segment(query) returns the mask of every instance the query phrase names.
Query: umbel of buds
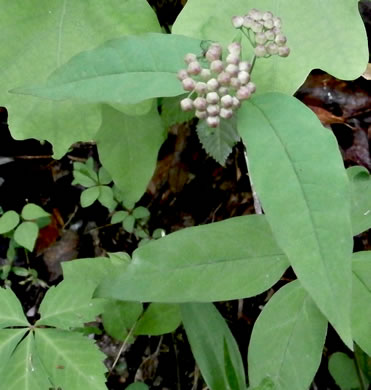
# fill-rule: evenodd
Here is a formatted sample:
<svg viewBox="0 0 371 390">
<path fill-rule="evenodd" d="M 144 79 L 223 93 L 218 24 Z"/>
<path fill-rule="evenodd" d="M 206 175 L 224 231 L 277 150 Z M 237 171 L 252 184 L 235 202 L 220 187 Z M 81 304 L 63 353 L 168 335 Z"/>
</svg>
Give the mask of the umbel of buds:
<svg viewBox="0 0 371 390">
<path fill-rule="evenodd" d="M 256 89 L 255 85 L 250 79 L 250 74 L 252 67 L 250 63 L 241 59 L 241 44 L 234 42 L 228 46 L 228 52 L 224 60 L 222 57 L 223 50 L 221 45 L 217 43 L 212 43 L 205 54 L 207 64 L 204 68 L 193 53 L 186 54 L 184 60 L 188 68 L 179 71 L 177 77 L 182 83 L 184 90 L 191 92 L 189 97 L 182 100 L 180 103 L 182 111 L 190 111 L 195 110 L 195 115 L 200 119 L 206 120 L 207 125 L 212 128 L 218 127 L 221 119 L 228 119 L 232 117 L 234 113 L 241 105 L 241 101 L 249 99 Z"/>
<path fill-rule="evenodd" d="M 234 16 L 232 19 L 232 23 L 235 28 L 247 31 L 248 36 L 254 47 L 254 50 L 256 57 L 269 57 L 272 55 L 278 55 L 282 57 L 287 57 L 291 51 L 286 44 L 287 39 L 281 30 L 281 19 L 275 16 L 270 11 L 262 12 L 256 9 L 251 9 L 245 16 Z"/>
</svg>

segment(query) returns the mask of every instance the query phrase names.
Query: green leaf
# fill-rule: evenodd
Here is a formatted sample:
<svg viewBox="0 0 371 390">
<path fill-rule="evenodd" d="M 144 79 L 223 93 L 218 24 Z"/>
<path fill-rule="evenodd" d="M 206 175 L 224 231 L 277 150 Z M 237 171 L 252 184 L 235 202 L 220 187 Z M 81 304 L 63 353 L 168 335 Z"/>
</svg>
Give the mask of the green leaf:
<svg viewBox="0 0 371 390">
<path fill-rule="evenodd" d="M 95 345 L 93 341 L 77 333 L 73 332 L 54 329 L 43 329 L 37 328 L 35 331 L 35 338 L 37 351 L 44 367 L 54 386 L 64 389 L 78 389 L 101 390 L 107 390 L 105 383 L 105 374 L 106 369 L 103 363 L 104 355 Z"/>
<path fill-rule="evenodd" d="M 327 330 L 327 322 L 311 298 L 297 280 L 281 288 L 268 302 L 255 323 L 251 337 L 248 354 L 249 380 L 250 386 L 257 386 L 266 378 L 271 379 L 276 386 L 276 390 L 308 389 L 320 363 Z"/>
<path fill-rule="evenodd" d="M 96 186 L 98 183 L 98 177 L 96 172 L 85 169 L 84 171 L 74 169 L 73 173 L 74 179 L 72 184 L 75 185 L 79 184 L 85 187 L 89 187 Z"/>
<path fill-rule="evenodd" d="M 0 366 L 0 374 L 3 381 L 3 377 L 4 379 L 7 364 L 10 358 L 17 346 L 19 342 L 27 331 L 27 329 L 4 329 L 0 330 L 0 360 L 2 363 Z"/>
<path fill-rule="evenodd" d="M 18 213 L 12 210 L 10 210 L 6 212 L 0 217 L 0 234 L 3 234 L 9 232 L 15 228 L 18 224 L 20 219 Z"/>
<path fill-rule="evenodd" d="M 112 216 L 111 220 L 111 224 L 115 224 L 118 223 L 123 222 L 128 215 L 128 212 L 123 210 L 122 210 L 115 212 Z"/>
<path fill-rule="evenodd" d="M 112 210 L 117 206 L 117 202 L 114 199 L 112 188 L 104 185 L 105 186 L 98 186 L 99 190 L 99 195 L 98 200 L 102 205 L 106 207 L 110 210 Z"/>
<path fill-rule="evenodd" d="M 126 390 L 147 390 L 149 389 L 147 385 L 141 382 L 137 382 L 130 384 L 127 388 L 126 386 Z"/>
<path fill-rule="evenodd" d="M 91 187 L 85 190 L 81 193 L 80 200 L 81 206 L 85 208 L 91 206 L 98 198 L 100 194 L 100 191 L 99 186 L 93 186 L 95 187 Z"/>
<path fill-rule="evenodd" d="M 103 325 L 106 332 L 112 337 L 118 340 L 124 341 L 128 334 L 128 332 L 133 326 L 142 312 L 142 304 L 138 302 L 125 302 L 113 300 L 109 300 L 106 306 L 102 316 Z"/>
<path fill-rule="evenodd" d="M 154 107 L 148 114 L 139 116 L 129 116 L 122 113 L 107 106 L 103 107 L 103 119 L 101 127 L 97 136 L 97 143 L 99 156 L 102 163 L 112 177 L 115 183 L 123 193 L 123 196 L 126 201 L 135 203 L 143 194 L 152 176 L 156 166 L 157 156 L 160 147 L 164 140 L 164 130 L 157 110 Z"/>
<path fill-rule="evenodd" d="M 50 389 L 52 385 L 44 368 L 39 359 L 39 357 L 35 347 L 34 337 L 34 333 L 29 333 L 27 337 L 20 343 L 11 357 L 6 366 L 5 372 L 1 382 L 1 389 L 12 390 L 19 390 L 23 389 L 32 390 Z"/>
<path fill-rule="evenodd" d="M 289 260 L 302 284 L 348 346 L 352 349 L 352 341 L 350 325 L 351 283 L 351 264 L 350 260 L 353 244 L 350 216 L 350 198 L 349 183 L 336 140 L 333 134 L 323 127 L 313 112 L 295 98 L 276 93 L 271 93 L 251 99 L 240 109 L 238 119 L 238 128 L 247 149 L 250 174 L 270 225 L 278 244 L 287 255 Z"/>
<path fill-rule="evenodd" d="M 175 124 L 180 123 L 186 122 L 190 120 L 194 117 L 194 111 L 188 112 L 182 111 L 180 107 L 180 101 L 188 96 L 188 94 L 181 94 L 183 95 L 172 97 L 167 97 L 163 98 L 161 108 L 161 117 L 163 121 L 165 128 L 167 128 Z"/>
<path fill-rule="evenodd" d="M 77 104 L 71 101 L 59 102 L 46 102 L 37 98 L 8 94 L 9 89 L 32 83 L 43 83 L 52 72 L 82 50 L 89 50 L 109 39 L 129 34 L 138 34 L 150 31 L 161 31 L 156 15 L 146 0 L 109 0 L 102 2 L 98 0 L 89 0 L 85 2 L 71 2 L 56 0 L 51 0 L 47 2 L 25 3 L 21 1 L 2 2 L 1 8 L 2 18 L 0 24 L 3 39 L 6 44 L 0 54 L 1 71 L 0 105 L 8 108 L 10 129 L 14 138 L 19 139 L 33 138 L 46 139 L 53 144 L 55 157 L 60 159 L 74 141 L 91 141 L 99 128 L 101 120 L 100 106 L 95 104 Z"/>
<path fill-rule="evenodd" d="M 123 224 L 122 225 L 126 232 L 133 233 L 134 229 L 135 221 L 135 219 L 133 215 L 128 215 L 123 222 Z"/>
<path fill-rule="evenodd" d="M 149 33 L 136 36 L 132 35 L 108 41 L 93 50 L 83 52 L 77 55 L 51 75 L 46 84 L 28 86 L 12 89 L 13 93 L 37 96 L 54 100 L 73 99 L 87 103 L 98 103 L 133 104 L 156 97 L 181 95 L 184 91 L 181 83 L 176 76 L 177 72 L 184 66 L 183 56 L 189 52 L 201 53 L 200 41 L 180 35 L 155 33 Z"/>
<path fill-rule="evenodd" d="M 363 374 L 361 374 L 365 382 L 371 383 L 371 357 L 369 356 L 356 344 L 355 347 L 355 359 L 362 373 Z"/>
<path fill-rule="evenodd" d="M 330 356 L 328 368 L 337 385 L 343 390 L 347 390 L 358 389 L 360 385 L 358 378 L 355 364 L 353 359 L 349 358 L 346 354 L 340 352 L 336 352 Z"/>
<path fill-rule="evenodd" d="M 77 285 L 75 280 L 63 280 L 58 286 L 50 288 L 46 294 L 40 306 L 39 311 L 41 318 L 37 321 L 36 325 L 43 325 L 54 326 L 63 329 L 69 329 L 83 326 L 83 324 L 94 320 L 98 314 L 102 313 L 104 309 L 102 300 L 92 300 L 92 294 L 97 284 L 92 281 L 86 281 Z"/>
<path fill-rule="evenodd" d="M 367 169 L 363 167 L 357 166 L 346 169 L 350 180 L 352 200 L 351 211 L 353 235 L 357 235 L 370 228 L 371 228 L 371 177 Z"/>
<path fill-rule="evenodd" d="M 35 220 L 40 218 L 49 217 L 50 217 L 50 214 L 37 205 L 32 203 L 29 203 L 24 206 L 21 213 L 22 218 L 26 220 Z"/>
<path fill-rule="evenodd" d="M 220 126 L 216 128 L 211 128 L 207 126 L 206 121 L 203 120 L 198 123 L 196 130 L 201 143 L 206 152 L 216 160 L 219 164 L 224 165 L 228 157 L 232 151 L 233 146 L 239 141 L 240 137 L 236 129 L 236 124 L 235 120 L 227 119 L 229 120 L 221 119 Z"/>
<path fill-rule="evenodd" d="M 367 354 L 371 356 L 371 327 L 370 323 L 371 313 L 371 251 L 364 251 L 353 254 L 352 266 L 353 271 L 352 308 L 352 333 L 355 341 Z"/>
<path fill-rule="evenodd" d="M 21 246 L 32 252 L 37 238 L 38 237 L 39 229 L 37 224 L 33 222 L 23 222 L 18 226 L 14 232 L 14 240 Z"/>
<path fill-rule="evenodd" d="M 103 185 L 107 185 L 111 183 L 112 181 L 111 175 L 109 173 L 104 167 L 102 167 L 99 169 L 98 176 L 99 180 L 99 184 Z"/>
<path fill-rule="evenodd" d="M 278 280 L 288 265 L 287 259 L 277 245 L 264 216 L 253 215 L 233 218 L 220 222 L 184 229 L 147 244 L 134 251 L 132 263 L 126 269 L 106 277 L 96 293 L 99 296 L 125 300 L 161 302 L 198 302 L 226 300 L 254 296 L 266 290 Z"/>
<path fill-rule="evenodd" d="M 133 210 L 133 217 L 134 215 L 135 219 L 139 219 L 146 218 L 150 216 L 150 213 L 148 209 L 142 206 L 139 206 Z"/>
<path fill-rule="evenodd" d="M 225 321 L 213 304 L 209 303 L 188 303 L 181 305 L 181 311 L 183 324 L 194 356 L 201 371 L 203 378 L 210 389 L 215 390 L 242 390 L 246 389 L 246 385 L 244 369 L 240 353 L 236 342 Z M 229 356 L 229 360 L 232 364 L 236 375 L 237 387 L 231 387 L 227 377 L 225 357 L 225 342 Z"/>
<path fill-rule="evenodd" d="M 231 2 L 217 2 L 213 0 L 188 0 L 172 28 L 173 34 L 181 34 L 202 39 L 218 41 L 225 45 L 229 44 L 236 36 L 236 31 L 231 24 L 232 16 L 246 14 L 252 7 L 264 11 L 269 10 L 282 19 L 282 30 L 288 39 L 287 43 L 291 50 L 290 56 L 286 58 L 275 56 L 268 59 L 258 59 L 254 71 L 254 81 L 258 86 L 259 93 L 265 93 L 271 91 L 276 91 L 292 94 L 298 89 L 312 69 L 321 69 L 340 79 L 354 79 L 359 77 L 365 70 L 368 60 L 368 51 L 367 38 L 364 26 L 358 10 L 358 0 L 330 0 L 320 3 L 316 0 L 297 0 L 294 8 L 290 1 L 254 0 L 235 0 Z M 243 52 L 252 58 L 252 50 L 246 39 L 242 39 L 247 43 Z"/>
<path fill-rule="evenodd" d="M 177 329 L 181 322 L 180 310 L 179 305 L 175 304 L 155 303 L 151 303 L 146 310 L 143 315 L 139 320 L 135 328 L 134 333 L 136 335 L 149 335 L 156 336 L 175 331 Z"/>
</svg>

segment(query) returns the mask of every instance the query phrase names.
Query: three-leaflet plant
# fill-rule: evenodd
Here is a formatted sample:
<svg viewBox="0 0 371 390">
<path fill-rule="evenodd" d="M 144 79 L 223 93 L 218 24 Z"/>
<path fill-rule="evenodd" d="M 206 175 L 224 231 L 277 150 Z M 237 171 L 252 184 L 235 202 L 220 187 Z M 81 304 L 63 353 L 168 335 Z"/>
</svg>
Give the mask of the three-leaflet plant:
<svg viewBox="0 0 371 390">
<path fill-rule="evenodd" d="M 174 113 L 174 123 L 183 118 L 180 106 L 198 118 L 197 133 L 205 149 L 223 165 L 234 144 L 241 139 L 247 150 L 249 174 L 264 211 L 263 215 L 246 215 L 177 231 L 140 247 L 131 254 L 111 254 L 109 258 L 81 259 L 64 265 L 64 281 L 44 297 L 47 302 L 55 295 L 61 298 L 40 307 L 41 319 L 30 327 L 19 315 L 2 330 L 3 361 L 8 361 L 15 375 L 22 371 L 22 388 L 34 389 L 60 387 L 64 390 L 87 388 L 105 389 L 101 355 L 89 347 L 75 366 L 71 356 L 76 327 L 101 312 L 106 332 L 125 343 L 134 334 L 159 334 L 172 331 L 182 322 L 196 360 L 207 386 L 212 390 L 237 390 L 274 388 L 279 390 L 308 389 L 320 364 L 329 322 L 357 360 L 365 354 L 371 356 L 370 303 L 371 258 L 369 250 L 353 254 L 353 236 L 371 228 L 371 184 L 369 172 L 361 166 L 345 169 L 334 134 L 323 127 L 313 112 L 293 96 L 312 69 L 320 68 L 341 79 L 354 79 L 364 72 L 368 58 L 366 36 L 356 0 L 328 0 L 322 8 L 316 0 L 298 0 L 295 9 L 289 1 L 251 0 L 249 6 L 273 11 L 279 8 L 279 15 L 246 9 L 246 1 L 188 0 L 173 26 L 171 35 L 162 33 L 152 9 L 145 0 L 90 2 L 88 13 L 81 2 L 51 2 L 46 10 L 42 4 L 21 4 L 0 0 L 5 19 L 4 36 L 19 39 L 0 53 L 2 85 L 0 92 L 0 104 L 8 107 L 10 131 L 18 138 L 34 137 L 51 141 L 60 158 L 74 141 L 96 141 L 101 163 L 122 193 L 122 203 L 134 205 L 141 197 L 154 171 L 158 151 L 165 138 L 162 116 L 169 121 L 170 106 Z M 247 380 L 241 354 L 226 322 L 212 302 L 255 297 L 272 288 L 276 290 L 255 321 L 249 343 Z M 92 311 L 77 322 L 72 321 L 80 304 L 71 305 L 72 314 L 51 321 L 49 311 L 63 313 L 70 298 L 77 300 L 81 294 Z M 109 181 L 99 178 L 89 182 L 90 201 L 101 200 Z M 278 289 L 275 285 L 290 266 L 297 277 Z M 365 365 L 358 364 L 359 387 L 366 390 L 368 378 Z M 350 362 L 336 356 L 330 360 L 332 373 L 340 384 L 336 368 Z M 39 41 L 40 30 L 51 38 L 29 51 L 29 40 Z M 80 364 L 84 359 L 94 363 L 98 377 L 91 381 L 91 371 Z M 9 341 L 18 324 L 25 327 L 13 345 Z M 116 221 L 122 223 L 130 216 L 120 213 Z M 4 302 L 11 299 L 9 290 L 3 290 Z M 41 377 L 36 378 L 32 369 L 40 366 Z M 8 380 L 6 389 L 21 388 Z M 55 351 L 59 351 L 58 358 L 48 359 Z M 17 343 L 27 331 L 32 335 Z M 210 42 L 203 57 L 204 42 Z M 150 302 L 146 312 L 141 305 Z M 79 336 L 76 346 L 84 345 Z M 111 8 L 117 9 L 118 21 Z M 26 23 L 19 26 L 20 16 Z"/>
</svg>

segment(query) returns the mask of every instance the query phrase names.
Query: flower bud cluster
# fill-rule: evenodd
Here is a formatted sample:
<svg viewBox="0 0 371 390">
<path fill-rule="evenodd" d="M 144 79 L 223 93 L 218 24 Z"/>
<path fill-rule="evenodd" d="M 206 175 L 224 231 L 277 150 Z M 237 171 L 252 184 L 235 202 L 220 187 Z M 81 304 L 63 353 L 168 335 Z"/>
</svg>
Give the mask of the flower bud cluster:
<svg viewBox="0 0 371 390">
<path fill-rule="evenodd" d="M 256 9 L 251 9 L 245 16 L 234 16 L 232 19 L 233 26 L 238 29 L 247 29 L 250 37 L 250 32 L 252 33 L 254 42 L 254 50 L 256 57 L 268 57 L 272 55 L 278 55 L 282 57 L 287 57 L 291 51 L 286 44 L 287 39 L 281 30 L 281 19 L 274 16 L 270 11 L 262 12 Z"/>
<path fill-rule="evenodd" d="M 256 88 L 254 83 L 250 81 L 251 63 L 241 60 L 241 44 L 234 42 L 228 46 L 228 52 L 224 60 L 222 57 L 223 50 L 221 45 L 217 43 L 213 43 L 208 49 L 205 54 L 207 61 L 207 67 L 203 67 L 194 54 L 190 53 L 185 56 L 184 60 L 187 65 L 187 69 L 183 69 L 179 71 L 177 77 L 182 83 L 184 90 L 196 94 L 194 100 L 190 97 L 183 99 L 180 103 L 182 111 L 190 111 L 195 110 L 196 117 L 206 120 L 208 126 L 214 128 L 219 126 L 221 118 L 228 119 L 232 117 L 234 113 L 240 106 L 242 101 L 247 99 L 255 92 Z"/>
</svg>

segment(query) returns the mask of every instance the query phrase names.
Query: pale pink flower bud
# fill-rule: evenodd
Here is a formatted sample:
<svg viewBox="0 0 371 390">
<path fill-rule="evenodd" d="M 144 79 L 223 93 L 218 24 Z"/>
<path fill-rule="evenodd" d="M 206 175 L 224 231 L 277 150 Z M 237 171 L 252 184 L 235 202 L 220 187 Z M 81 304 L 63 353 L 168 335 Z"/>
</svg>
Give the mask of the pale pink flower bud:
<svg viewBox="0 0 371 390">
<path fill-rule="evenodd" d="M 252 67 L 251 63 L 250 63 L 246 61 L 241 61 L 239 64 L 239 71 L 245 71 L 250 72 Z"/>
<path fill-rule="evenodd" d="M 212 128 L 215 128 L 219 126 L 220 122 L 220 118 L 217 116 L 208 116 L 206 120 L 208 126 Z"/>
<path fill-rule="evenodd" d="M 219 85 L 218 81 L 214 78 L 213 78 L 209 80 L 208 79 L 207 86 L 209 91 L 216 91 L 218 89 Z"/>
<path fill-rule="evenodd" d="M 282 47 L 278 47 L 278 55 L 282 57 L 287 57 L 290 53 L 290 49 L 286 46 L 280 46 Z"/>
<path fill-rule="evenodd" d="M 185 63 L 189 64 L 190 63 L 194 61 L 197 61 L 197 56 L 195 54 L 191 53 L 187 53 L 184 58 Z"/>
<path fill-rule="evenodd" d="M 233 108 L 236 109 L 240 107 L 241 103 L 239 99 L 235 96 L 233 96 Z"/>
<path fill-rule="evenodd" d="M 244 71 L 240 71 L 237 76 L 239 80 L 243 85 L 248 83 L 250 80 L 250 74 L 248 72 Z"/>
<path fill-rule="evenodd" d="M 278 17 L 273 17 L 272 20 L 273 18 L 274 27 L 280 28 L 281 26 L 281 19 Z"/>
<path fill-rule="evenodd" d="M 206 95 L 206 99 L 207 103 L 213 104 L 217 104 L 219 101 L 219 96 L 217 92 L 210 92 Z"/>
<path fill-rule="evenodd" d="M 210 51 L 210 49 L 212 50 L 220 56 L 222 55 L 223 49 L 221 45 L 222 44 L 216 43 L 212 43 L 209 48 Z"/>
<path fill-rule="evenodd" d="M 227 95 L 229 91 L 228 87 L 222 86 L 220 88 L 219 86 L 218 92 L 219 96 L 222 96 Z"/>
<path fill-rule="evenodd" d="M 255 36 L 255 39 L 256 43 L 263 45 L 267 40 L 266 34 L 263 32 L 259 33 L 258 32 Z"/>
<path fill-rule="evenodd" d="M 234 53 L 230 53 L 226 58 L 226 63 L 231 64 L 233 64 L 237 65 L 239 63 L 240 59 L 239 55 L 237 55 Z"/>
<path fill-rule="evenodd" d="M 260 20 L 262 17 L 262 13 L 258 10 L 255 8 L 254 8 L 250 10 L 247 15 L 253 19 L 254 20 Z"/>
<path fill-rule="evenodd" d="M 267 11 L 263 13 L 262 18 L 264 20 L 272 19 L 273 18 L 273 14 L 269 11 Z"/>
<path fill-rule="evenodd" d="M 241 81 L 236 77 L 232 77 L 234 78 L 231 78 L 230 82 L 230 86 L 236 90 L 241 86 Z"/>
<path fill-rule="evenodd" d="M 220 117 L 226 119 L 230 119 L 233 115 L 233 110 L 229 108 L 222 108 L 220 111 Z"/>
<path fill-rule="evenodd" d="M 267 51 L 265 47 L 266 46 L 261 45 L 257 45 L 254 50 L 256 56 L 259 57 L 265 57 L 263 56 L 267 55 Z"/>
<path fill-rule="evenodd" d="M 285 37 L 283 34 L 277 34 L 275 38 L 275 43 L 279 46 L 284 46 L 287 41 L 286 35 Z"/>
<path fill-rule="evenodd" d="M 206 80 L 210 79 L 211 75 L 211 73 L 210 69 L 203 68 L 205 69 L 202 69 L 200 73 L 200 77 L 205 80 Z"/>
<path fill-rule="evenodd" d="M 271 30 L 266 30 L 268 31 L 265 31 L 266 40 L 274 40 L 275 38 L 275 32 Z"/>
<path fill-rule="evenodd" d="M 206 119 L 208 116 L 206 111 L 198 111 L 198 109 L 195 113 L 195 116 L 200 119 Z"/>
<path fill-rule="evenodd" d="M 193 101 L 193 105 L 197 110 L 201 111 L 206 110 L 207 104 L 208 106 L 206 99 L 202 97 L 198 97 Z"/>
<path fill-rule="evenodd" d="M 195 91 L 200 95 L 201 95 L 205 94 L 208 90 L 207 85 L 205 82 L 197 82 L 195 87 Z"/>
<path fill-rule="evenodd" d="M 186 99 L 182 99 L 180 102 L 181 109 L 184 111 L 192 111 L 194 107 L 193 108 L 193 103 L 192 99 L 188 98 L 184 98 Z"/>
<path fill-rule="evenodd" d="M 211 116 L 217 116 L 219 114 L 220 110 L 220 106 L 216 104 L 211 104 L 207 106 L 207 113 Z"/>
<path fill-rule="evenodd" d="M 192 75 L 196 75 L 200 73 L 202 68 L 201 67 L 198 61 L 194 61 L 190 62 L 187 69 L 188 73 Z"/>
<path fill-rule="evenodd" d="M 266 47 L 267 52 L 271 55 L 274 55 L 278 53 L 278 46 L 274 43 L 269 43 Z"/>
<path fill-rule="evenodd" d="M 224 85 L 225 86 L 229 84 L 231 77 L 231 75 L 227 72 L 222 72 L 218 75 L 217 79 L 220 85 Z"/>
<path fill-rule="evenodd" d="M 244 17 L 244 27 L 249 28 L 251 28 L 254 23 L 254 21 L 250 16 L 246 15 Z"/>
<path fill-rule="evenodd" d="M 254 83 L 250 81 L 246 86 L 246 89 L 247 87 L 250 91 L 252 95 L 256 90 L 256 86 L 255 83 Z"/>
<path fill-rule="evenodd" d="M 215 60 L 211 62 L 210 67 L 211 71 L 217 73 L 218 73 L 222 72 L 224 68 L 223 63 L 221 60 Z"/>
<path fill-rule="evenodd" d="M 210 62 L 217 60 L 219 60 L 221 55 L 219 51 L 218 50 L 211 47 L 207 50 L 207 51 L 205 55 L 206 59 Z"/>
<path fill-rule="evenodd" d="M 244 22 L 244 18 L 241 16 L 233 16 L 232 19 L 232 24 L 236 29 L 237 27 L 237 29 L 242 27 Z"/>
<path fill-rule="evenodd" d="M 229 95 L 225 95 L 224 97 L 223 95 L 220 101 L 221 101 L 221 105 L 225 108 L 231 108 L 233 105 L 233 97 Z"/>
<path fill-rule="evenodd" d="M 225 67 L 225 71 L 231 75 L 232 76 L 236 76 L 238 74 L 239 68 L 237 65 L 233 64 L 228 64 L 226 68 Z"/>
<path fill-rule="evenodd" d="M 182 80 L 183 89 L 187 91 L 193 91 L 195 87 L 195 82 L 191 77 L 190 79 L 189 77 Z"/>
<path fill-rule="evenodd" d="M 240 100 L 248 100 L 246 99 L 250 98 L 251 94 L 250 90 L 245 86 L 242 86 L 236 93 L 236 97 Z"/>
<path fill-rule="evenodd" d="M 265 20 L 263 24 L 264 27 L 269 30 L 270 28 L 271 30 L 274 26 L 274 23 L 272 19 L 267 19 L 269 20 Z"/>
<path fill-rule="evenodd" d="M 177 76 L 178 80 L 182 81 L 183 80 L 188 77 L 189 77 L 189 76 L 186 70 L 182 69 L 178 71 Z"/>
<path fill-rule="evenodd" d="M 237 42 L 233 42 L 228 45 L 228 52 L 232 54 L 237 54 L 235 55 L 239 56 L 241 52 L 241 44 Z"/>
<path fill-rule="evenodd" d="M 262 32 L 264 27 L 263 26 L 263 25 L 257 22 L 254 22 L 251 27 L 251 30 L 256 33 Z"/>
</svg>

